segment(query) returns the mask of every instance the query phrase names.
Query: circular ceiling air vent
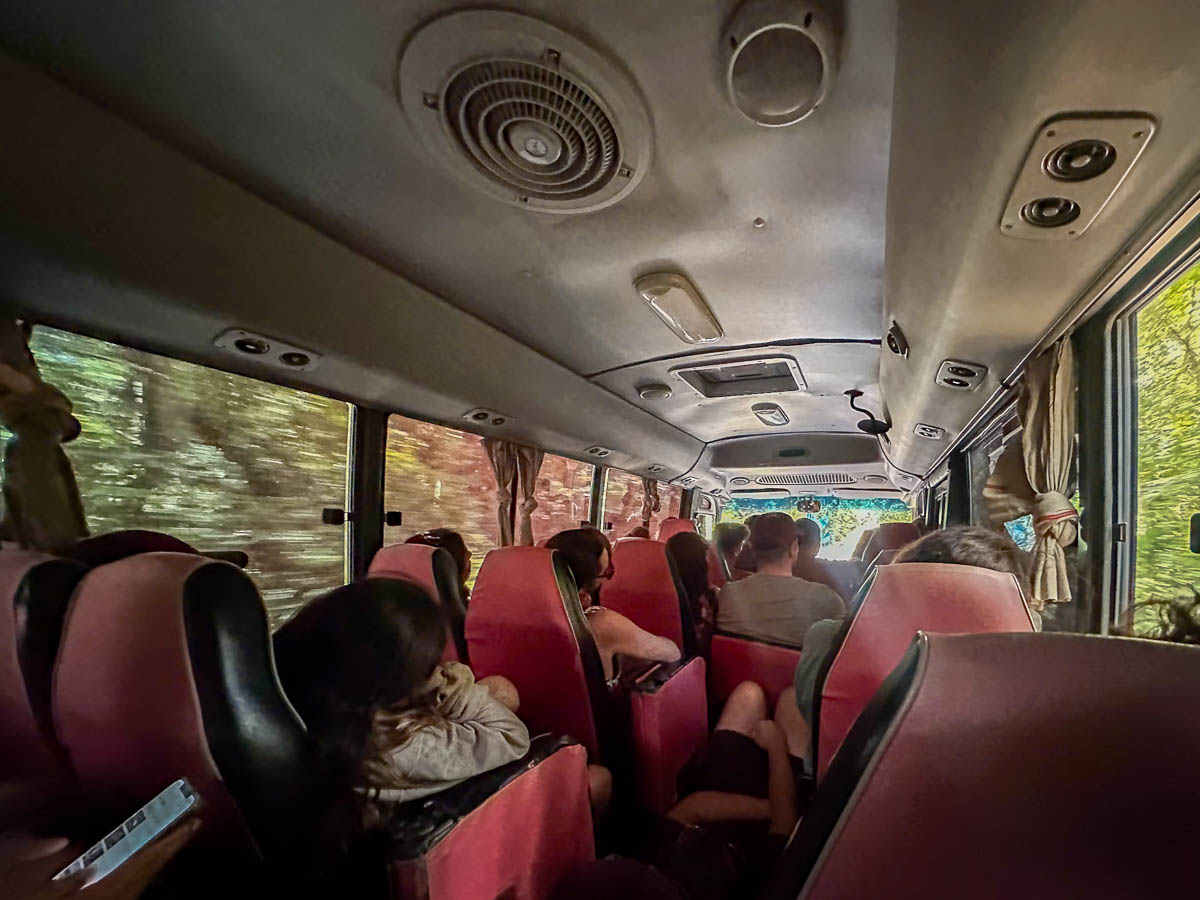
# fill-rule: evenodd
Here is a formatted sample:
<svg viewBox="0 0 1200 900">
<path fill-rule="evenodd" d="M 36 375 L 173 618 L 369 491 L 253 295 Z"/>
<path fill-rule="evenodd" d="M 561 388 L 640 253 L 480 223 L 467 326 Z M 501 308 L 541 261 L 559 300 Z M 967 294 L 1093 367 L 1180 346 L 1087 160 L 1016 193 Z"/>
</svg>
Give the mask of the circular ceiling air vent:
<svg viewBox="0 0 1200 900">
<path fill-rule="evenodd" d="M 598 209 L 616 202 L 634 189 L 649 168 L 652 144 L 649 118 L 636 87 L 617 65 L 561 30 L 521 14 L 496 11 L 470 11 L 450 14 L 421 28 L 403 48 L 397 72 L 399 95 L 408 120 L 424 144 L 447 168 L 480 190 L 508 203 L 547 212 L 574 213 Z"/>
</svg>

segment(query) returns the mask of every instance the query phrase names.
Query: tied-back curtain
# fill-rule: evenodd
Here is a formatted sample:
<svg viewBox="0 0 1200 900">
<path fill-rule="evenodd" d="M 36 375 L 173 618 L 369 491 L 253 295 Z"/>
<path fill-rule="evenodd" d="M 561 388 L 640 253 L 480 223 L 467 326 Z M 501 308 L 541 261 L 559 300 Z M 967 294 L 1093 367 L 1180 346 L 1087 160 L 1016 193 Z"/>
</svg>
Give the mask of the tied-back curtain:
<svg viewBox="0 0 1200 900">
<path fill-rule="evenodd" d="M 1076 427 L 1075 385 L 1073 350 L 1070 340 L 1066 338 L 1031 362 L 1027 370 L 1019 408 L 1023 429 L 1021 444 L 1011 443 L 1002 453 L 983 493 L 991 522 L 996 526 L 1032 513 L 1035 539 L 1031 605 L 1040 611 L 1046 603 L 1070 601 L 1071 593 L 1064 549 L 1076 541 L 1078 513 L 1068 497 Z"/>
<path fill-rule="evenodd" d="M 661 508 L 661 501 L 658 491 L 658 483 L 654 478 L 642 477 L 643 497 L 641 516 L 643 526 L 648 528 L 653 514 L 658 512 Z"/>
<path fill-rule="evenodd" d="M 544 451 L 529 446 L 516 446 L 518 487 L 522 501 L 519 510 L 519 523 L 517 544 L 521 546 L 533 546 L 532 514 L 538 507 L 536 496 L 537 477 L 545 456 Z"/>
<path fill-rule="evenodd" d="M 497 520 L 499 528 L 499 544 L 503 547 L 511 546 L 513 542 L 513 521 L 512 517 L 513 497 L 512 488 L 516 478 L 518 462 L 518 445 L 493 438 L 483 438 L 481 442 L 488 457 L 496 482 Z"/>
</svg>

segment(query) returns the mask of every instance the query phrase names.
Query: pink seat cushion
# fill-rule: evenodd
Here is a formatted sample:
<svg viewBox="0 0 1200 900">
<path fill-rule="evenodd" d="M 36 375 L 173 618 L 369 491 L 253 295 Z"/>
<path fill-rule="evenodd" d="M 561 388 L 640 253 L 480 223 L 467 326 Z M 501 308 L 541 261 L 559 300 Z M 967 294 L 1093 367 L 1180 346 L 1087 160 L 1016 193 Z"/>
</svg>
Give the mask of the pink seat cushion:
<svg viewBox="0 0 1200 900">
<path fill-rule="evenodd" d="M 800 659 L 800 651 L 794 648 L 777 646 L 734 636 L 715 634 L 712 641 L 710 690 L 714 708 L 722 707 L 734 688 L 743 681 L 753 681 L 763 688 L 772 710 L 780 694 L 792 686 L 796 667 Z"/>
<path fill-rule="evenodd" d="M 664 815 L 677 800 L 677 778 L 685 763 L 707 743 L 708 721 L 704 660 L 697 657 L 686 663 L 661 684 L 646 690 L 635 689 L 631 698 L 632 729 L 640 800 L 644 808 Z"/>
<path fill-rule="evenodd" d="M 577 744 L 558 751 L 502 788 L 455 825 L 451 831 L 419 860 L 392 863 L 393 885 L 398 900 L 544 900 L 561 878 L 577 864 L 594 858 L 585 750 Z"/>
<path fill-rule="evenodd" d="M 552 732 L 573 736 L 594 755 L 600 753 L 588 678 L 595 680 L 600 662 L 569 573 L 552 550 L 534 547 L 505 547 L 490 552 L 479 572 L 466 618 L 466 638 L 472 666 L 477 678 L 501 674 L 513 682 L 520 694 L 520 715 L 533 733 Z M 602 668 L 597 676 L 603 686 Z"/>
<path fill-rule="evenodd" d="M 614 575 L 601 591 L 601 605 L 624 615 L 646 631 L 672 640 L 681 650 L 685 648 L 680 595 L 673 566 L 664 543 L 643 539 L 621 539 L 613 548 L 612 559 Z"/>
<path fill-rule="evenodd" d="M 716 549 L 710 546 L 706 554 L 708 579 L 710 587 L 718 590 L 727 583 L 727 578 Z"/>
<path fill-rule="evenodd" d="M 448 661 L 461 661 L 455 631 L 461 629 L 463 603 L 455 587 L 444 583 L 450 572 L 443 572 L 441 585 L 434 565 L 439 559 L 444 566 L 448 557 L 453 567 L 453 559 L 445 549 L 426 545 L 401 543 L 382 547 L 376 553 L 368 569 L 367 577 L 391 577 L 411 582 L 421 587 L 448 612 L 451 635 L 448 636 L 442 659 Z M 458 574 L 454 571 L 453 576 L 457 584 Z M 446 596 L 453 591 L 456 596 Z"/>
<path fill-rule="evenodd" d="M 664 543 L 676 534 L 683 533 L 696 533 L 696 528 L 694 522 L 690 519 L 678 517 L 668 517 L 661 523 L 658 534 L 657 540 Z"/>
<path fill-rule="evenodd" d="M 819 701 L 817 739 L 817 776 L 822 779 L 831 761 L 860 712 L 904 654 L 918 630 L 942 633 L 1032 632 L 1032 620 L 1016 579 L 1010 574 L 968 566 L 927 563 L 906 563 L 880 567 L 829 667 Z"/>
</svg>

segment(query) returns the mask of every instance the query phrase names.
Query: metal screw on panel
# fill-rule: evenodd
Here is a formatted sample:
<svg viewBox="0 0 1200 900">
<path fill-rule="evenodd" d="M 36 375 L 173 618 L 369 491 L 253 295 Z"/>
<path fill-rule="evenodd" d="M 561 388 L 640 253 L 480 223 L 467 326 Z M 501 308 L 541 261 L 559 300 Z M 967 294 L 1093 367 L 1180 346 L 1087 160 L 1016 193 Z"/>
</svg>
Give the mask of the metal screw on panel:
<svg viewBox="0 0 1200 900">
<path fill-rule="evenodd" d="M 545 59 L 552 65 L 557 67 L 560 62 L 561 56 L 560 52 L 551 48 L 546 50 L 545 55 Z"/>
<path fill-rule="evenodd" d="M 428 93 L 424 93 L 422 99 L 425 107 L 435 110 L 439 108 L 438 96 Z"/>
<path fill-rule="evenodd" d="M 627 178 L 632 177 L 633 171 L 629 166 L 623 165 L 618 168 L 617 174 L 622 177 Z"/>
<path fill-rule="evenodd" d="M 756 229 L 760 229 L 765 227 L 766 223 L 765 219 L 761 217 L 756 217 L 753 221 L 753 225 Z"/>
</svg>

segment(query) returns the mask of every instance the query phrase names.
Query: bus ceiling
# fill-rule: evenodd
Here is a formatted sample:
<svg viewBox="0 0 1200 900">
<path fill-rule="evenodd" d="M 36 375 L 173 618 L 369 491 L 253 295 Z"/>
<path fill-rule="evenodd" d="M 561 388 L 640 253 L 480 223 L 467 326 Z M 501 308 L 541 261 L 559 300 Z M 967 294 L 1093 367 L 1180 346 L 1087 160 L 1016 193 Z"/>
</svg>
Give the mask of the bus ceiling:
<svg viewBox="0 0 1200 900">
<path fill-rule="evenodd" d="M 845 391 L 891 426 L 870 465 L 887 490 L 911 490 L 937 465 L 971 419 L 1009 385 L 1022 360 L 1187 204 L 1200 152 L 1200 71 L 1193 54 L 1200 4 L 1151 0 L 1114 17 L 1111 2 L 1081 0 L 1065 10 L 1038 0 L 943 2 L 686 3 L 512 3 L 504 13 L 433 0 L 386 9 L 368 4 L 98 4 L 48 0 L 0 3 L 0 109 L 17 139 L 0 143 L 0 293 L 14 311 L 108 339 L 324 393 L 665 478 L 691 473 L 706 490 L 725 486 L 735 473 L 714 463 L 723 441 L 742 440 L 768 454 L 777 436 L 861 436 Z M 481 84 L 518 107 L 530 83 L 573 97 L 562 118 L 526 113 L 500 124 L 477 104 Z M 284 344 L 307 361 L 286 369 L 239 349 L 230 328 Z M 822 468 L 800 457 L 772 460 L 778 471 Z"/>
</svg>

